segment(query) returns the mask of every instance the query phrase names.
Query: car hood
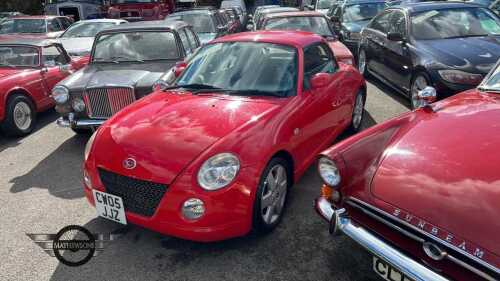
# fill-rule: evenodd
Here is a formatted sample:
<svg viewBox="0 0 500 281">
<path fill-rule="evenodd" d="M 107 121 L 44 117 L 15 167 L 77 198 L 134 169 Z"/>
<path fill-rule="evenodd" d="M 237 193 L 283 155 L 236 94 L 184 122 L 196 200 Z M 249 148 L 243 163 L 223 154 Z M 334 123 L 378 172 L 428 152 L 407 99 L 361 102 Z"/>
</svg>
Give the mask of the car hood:
<svg viewBox="0 0 500 281">
<path fill-rule="evenodd" d="M 58 39 L 64 47 L 67 52 L 71 55 L 73 54 L 90 53 L 91 50 L 93 45 L 94 39 L 94 37 L 80 37 L 76 38 L 60 38 Z"/>
<path fill-rule="evenodd" d="M 402 128 L 396 140 L 386 150 L 385 155 L 372 181 L 371 192 L 373 196 L 426 222 L 426 229 L 432 225 L 450 232 L 455 237 L 453 242 L 468 241 L 468 251 L 474 251 L 471 245 L 476 245 L 496 255 L 499 262 L 500 244 L 498 240 L 500 205 L 500 173 L 497 166 L 500 161 L 500 94 L 481 94 L 471 91 L 457 95 L 435 105 L 435 112 L 431 113 L 417 112 L 406 127 Z"/>
<path fill-rule="evenodd" d="M 216 38 L 217 33 L 198 33 L 198 36 L 201 44 L 203 45 L 207 43 Z"/>
<path fill-rule="evenodd" d="M 369 22 L 369 20 L 365 21 L 361 21 L 345 23 L 342 23 L 342 25 L 347 31 L 357 33 L 361 32 L 361 31 Z"/>
<path fill-rule="evenodd" d="M 241 98 L 227 98 L 216 95 L 208 95 L 199 96 L 183 93 L 173 93 L 157 92 L 144 98 L 123 110 L 107 122 L 96 141 L 94 153 L 98 166 L 118 172 L 122 171 L 132 176 L 143 177 L 149 175 L 148 179 L 155 182 L 169 184 L 184 168 L 212 145 L 238 128 L 277 108 L 278 104 L 272 102 L 258 101 Z M 128 157 L 133 157 L 137 163 L 137 168 L 133 170 L 123 170 L 121 162 Z M 223 147 L 221 152 L 226 151 Z"/>
<path fill-rule="evenodd" d="M 500 36 L 487 36 L 483 37 L 474 37 L 450 39 L 428 40 L 420 40 L 414 45 L 418 50 L 424 50 L 432 55 L 432 64 L 435 64 L 435 68 L 439 69 L 446 68 L 452 68 L 474 73 L 487 74 L 494 65 L 498 59 L 498 54 L 500 54 Z"/>
</svg>

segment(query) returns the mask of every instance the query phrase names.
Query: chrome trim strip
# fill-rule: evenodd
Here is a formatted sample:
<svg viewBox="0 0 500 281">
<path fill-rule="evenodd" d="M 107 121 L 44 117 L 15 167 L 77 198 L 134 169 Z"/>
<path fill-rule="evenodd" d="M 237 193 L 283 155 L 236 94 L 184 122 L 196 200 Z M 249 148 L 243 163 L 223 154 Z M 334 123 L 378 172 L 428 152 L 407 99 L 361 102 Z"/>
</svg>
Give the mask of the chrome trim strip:
<svg viewBox="0 0 500 281">
<path fill-rule="evenodd" d="M 473 256 L 459 248 L 442 240 L 438 237 L 433 236 L 412 225 L 405 221 L 393 216 L 386 212 L 363 201 L 353 197 L 349 197 L 348 201 L 354 202 L 376 211 L 389 217 L 410 228 L 433 240 L 438 243 L 440 243 L 458 252 L 491 270 L 496 273 L 500 274 L 500 269 L 488 263 Z M 478 270 L 470 265 L 462 262 L 458 264 L 475 273 L 489 280 L 495 281 L 496 279 L 492 277 L 488 274 Z M 447 257 L 452 261 L 458 260 L 458 259 L 448 254 Z"/>
<path fill-rule="evenodd" d="M 65 127 L 84 128 L 90 128 L 97 127 L 103 124 L 106 120 L 76 120 L 72 122 L 63 118 L 64 117 L 61 117 L 56 120 L 56 124 L 61 127 Z"/>
<path fill-rule="evenodd" d="M 336 229 L 348 236 L 376 256 L 396 267 L 398 269 L 406 276 L 416 281 L 448 281 L 448 279 L 435 272 L 414 260 L 369 232 L 362 227 L 353 224 L 350 218 L 341 214 L 336 219 Z"/>
</svg>

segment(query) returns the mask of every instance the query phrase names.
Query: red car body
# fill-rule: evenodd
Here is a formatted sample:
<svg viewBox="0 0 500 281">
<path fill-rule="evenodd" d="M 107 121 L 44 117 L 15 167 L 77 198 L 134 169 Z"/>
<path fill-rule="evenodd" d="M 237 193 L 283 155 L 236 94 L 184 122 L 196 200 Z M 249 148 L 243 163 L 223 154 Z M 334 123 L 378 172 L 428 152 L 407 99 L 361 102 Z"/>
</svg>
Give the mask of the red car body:
<svg viewBox="0 0 500 281">
<path fill-rule="evenodd" d="M 393 265 L 413 280 L 498 280 L 500 264 L 500 174 L 498 170 L 500 138 L 500 93 L 470 90 L 424 108 L 406 114 L 375 126 L 341 142 L 320 154 L 336 161 L 342 179 L 337 187 L 331 188 L 325 185 L 322 190 L 335 190 L 337 200 L 326 193 L 316 201 L 316 208 L 321 216 L 331 221 L 331 229 L 333 233 L 343 232 L 373 253 Z M 390 250 L 398 256 L 390 262 Z M 427 252 L 434 249 L 434 254 Z"/>
<path fill-rule="evenodd" d="M 169 185 L 152 217 L 146 217 L 126 211 L 127 221 L 169 235 L 197 241 L 215 241 L 248 234 L 252 226 L 252 215 L 257 186 L 264 168 L 273 156 L 280 155 L 292 161 L 293 170 L 291 175 L 296 182 L 315 159 L 315 154 L 325 148 L 350 124 L 356 94 L 366 90 L 365 81 L 353 66 L 340 63 L 338 72 L 329 75 L 328 87 L 312 90 L 303 90 L 303 48 L 314 43 L 326 42 L 322 37 L 306 32 L 281 32 L 266 31 L 230 35 L 215 40 L 208 45 L 224 42 L 263 42 L 290 46 L 296 49 L 298 56 L 298 83 L 296 96 L 285 98 L 259 96 L 203 95 L 180 94 L 175 90 L 154 92 L 121 111 L 99 128 L 87 159 L 84 164 L 84 170 L 92 186 L 85 184 L 84 188 L 88 201 L 94 206 L 93 190 L 106 191 L 98 168 L 126 177 Z M 238 155 L 242 168 L 231 184 L 217 191 L 206 191 L 197 184 L 196 173 L 207 158 L 225 151 Z M 193 197 L 199 198 L 205 203 L 206 211 L 204 216 L 194 221 L 188 221 L 180 213 L 180 208 L 185 200 Z M 132 170 L 125 168 L 123 162 L 128 157 L 134 157 L 138 166 Z"/>
<path fill-rule="evenodd" d="M 16 94 L 20 94 L 29 98 L 35 108 L 36 112 L 40 112 L 52 107 L 55 105 L 54 101 L 50 96 L 53 87 L 60 81 L 68 76 L 74 71 L 78 70 L 88 63 L 88 57 L 81 57 L 71 58 L 64 50 L 61 44 L 45 40 L 14 39 L 12 40 L 4 40 L 0 41 L 0 46 L 25 46 L 37 49 L 40 57 L 42 53 L 42 48 L 56 46 L 62 50 L 62 55 L 66 56 L 69 62 L 67 70 L 62 71 L 60 66 L 45 66 L 39 58 L 39 64 L 33 67 L 14 67 L 0 66 L 0 123 L 6 120 L 6 108 L 10 97 Z"/>
<path fill-rule="evenodd" d="M 113 0 L 109 6 L 108 11 L 108 18 L 118 18 L 126 20 L 131 22 L 134 21 L 140 21 L 163 20 L 168 14 L 172 13 L 175 9 L 175 2 L 171 0 L 149 1 L 151 2 L 144 1 L 140 2 L 126 1 Z"/>
</svg>

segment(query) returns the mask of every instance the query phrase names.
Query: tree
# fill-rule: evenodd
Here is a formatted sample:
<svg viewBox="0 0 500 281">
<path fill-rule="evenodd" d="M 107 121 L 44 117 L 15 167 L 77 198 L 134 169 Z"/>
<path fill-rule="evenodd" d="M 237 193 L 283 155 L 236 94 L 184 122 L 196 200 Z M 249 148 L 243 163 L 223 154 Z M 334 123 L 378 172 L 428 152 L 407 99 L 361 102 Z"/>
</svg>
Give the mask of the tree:
<svg viewBox="0 0 500 281">
<path fill-rule="evenodd" d="M 18 11 L 27 14 L 31 15 L 40 14 L 42 13 L 42 7 L 41 0 L 0 0 L 0 11 Z"/>
</svg>

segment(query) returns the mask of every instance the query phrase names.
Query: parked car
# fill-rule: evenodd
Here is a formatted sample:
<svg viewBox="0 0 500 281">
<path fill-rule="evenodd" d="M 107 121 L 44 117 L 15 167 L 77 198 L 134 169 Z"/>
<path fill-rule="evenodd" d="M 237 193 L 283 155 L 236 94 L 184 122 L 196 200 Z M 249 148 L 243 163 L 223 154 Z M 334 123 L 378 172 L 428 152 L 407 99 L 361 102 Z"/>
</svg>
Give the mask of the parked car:
<svg viewBox="0 0 500 281">
<path fill-rule="evenodd" d="M 106 17 L 107 9 L 106 0 L 42 0 L 44 7 L 44 13 L 47 15 L 59 16 L 60 15 L 66 16 L 70 18 L 75 22 L 82 20 L 102 18 Z"/>
<path fill-rule="evenodd" d="M 72 23 L 69 18 L 61 16 L 19 16 L 17 17 L 13 17 L 0 22 L 0 35 L 11 35 L 29 37 L 36 37 L 41 39 L 56 38 L 62 34 Z"/>
<path fill-rule="evenodd" d="M 56 121 L 59 126 L 72 128 L 76 133 L 88 133 L 90 129 L 98 127 L 109 118 L 128 105 L 152 92 L 153 85 L 161 75 L 174 66 L 177 62 L 182 61 L 199 47 L 200 43 L 196 35 L 188 24 L 180 21 L 167 22 L 160 21 L 154 22 L 133 23 L 111 27 L 98 33 L 91 52 L 89 65 L 57 84 L 52 93 L 57 104 L 55 109 L 62 116 Z"/>
<path fill-rule="evenodd" d="M 500 163 L 498 124 L 500 109 L 500 62 L 477 89 L 467 91 L 433 104 L 428 104 L 435 96 L 435 90 L 429 87 L 421 92 L 420 97 L 427 102 L 421 104 L 422 108 L 377 125 L 337 144 L 322 153 L 319 159 L 319 171 L 324 183 L 320 197 L 316 201 L 316 209 L 321 216 L 330 222 L 330 229 L 333 234 L 345 234 L 373 254 L 373 270 L 387 280 L 455 280 L 459 281 L 496 280 L 500 274 L 500 246 L 498 239 L 500 204 L 498 193 L 499 175 L 496 163 Z M 388 279 L 392 271 L 394 276 Z"/>
<path fill-rule="evenodd" d="M 231 8 L 235 7 L 236 8 L 238 12 L 238 16 L 240 17 L 240 22 L 245 26 L 247 22 L 247 12 L 246 5 L 244 0 L 223 0 L 221 3 L 220 8 Z"/>
<path fill-rule="evenodd" d="M 250 23 L 246 26 L 247 30 L 253 30 L 253 31 L 261 29 L 261 25 L 264 17 L 271 14 L 275 13 L 288 12 L 299 11 L 299 9 L 292 7 L 276 7 L 272 8 L 267 8 L 260 11 L 258 15 L 254 18 L 252 23 Z"/>
<path fill-rule="evenodd" d="M 86 56 L 90 55 L 95 36 L 102 30 L 108 27 L 112 27 L 112 26 L 126 23 L 128 22 L 124 20 L 106 19 L 95 19 L 93 20 L 85 20 L 77 22 L 70 26 L 58 39 L 63 45 L 66 50 L 70 56 Z"/>
<path fill-rule="evenodd" d="M 130 22 L 139 21 L 149 21 L 162 20 L 169 14 L 175 10 L 175 4 L 174 0 L 110 0 L 110 5 L 107 12 L 108 18 L 123 19 Z"/>
<path fill-rule="evenodd" d="M 225 23 L 218 10 L 210 7 L 205 8 L 201 7 L 200 8 L 196 8 L 178 12 L 171 14 L 165 19 L 169 21 L 174 20 L 180 20 L 185 22 L 191 25 L 193 29 L 197 34 L 202 44 L 204 44 L 214 39 L 228 34 L 228 23 Z"/>
<path fill-rule="evenodd" d="M 313 10 L 326 14 L 331 6 L 335 3 L 339 1 L 336 0 L 317 0 L 314 4 L 314 6 L 309 6 L 308 9 Z"/>
<path fill-rule="evenodd" d="M 175 87 L 154 93 L 127 107 L 106 123 L 92 136 L 86 147 L 84 170 L 85 194 L 89 202 L 97 208 L 98 214 L 124 224 L 133 223 L 168 235 L 196 241 L 215 241 L 247 234 L 252 228 L 261 232 L 271 231 L 281 220 L 288 190 L 301 176 L 315 159 L 315 154 L 325 148 L 346 128 L 359 129 L 366 93 L 366 85 L 362 77 L 354 67 L 336 62 L 325 39 L 315 34 L 289 31 L 262 31 L 233 34 L 217 39 L 202 47 L 177 79 Z M 103 197 L 119 203 L 113 207 L 104 204 Z"/>
<path fill-rule="evenodd" d="M 222 9 L 220 10 L 221 14 L 225 17 L 227 22 L 228 22 L 228 33 L 234 33 L 242 31 L 243 28 L 237 13 L 236 8 L 225 8 L 227 9 Z"/>
<path fill-rule="evenodd" d="M 51 41 L 36 39 L 5 39 L 0 42 L 0 127 L 5 134 L 16 136 L 22 136 L 30 133 L 36 127 L 36 113 L 54 107 L 54 101 L 50 96 L 51 91 L 55 84 L 69 75 L 74 71 L 84 66 L 86 60 L 70 58 L 61 44 Z"/>
<path fill-rule="evenodd" d="M 327 15 L 333 24 L 333 28 L 338 35 L 340 40 L 356 55 L 358 52 L 361 30 L 369 23 L 371 19 L 384 10 L 386 6 L 386 2 L 383 0 L 348 0 L 344 2 L 338 2 L 333 5 L 327 13 Z"/>
<path fill-rule="evenodd" d="M 437 91 L 440 98 L 477 86 L 492 67 L 500 56 L 500 18 L 490 10 L 473 4 L 454 2 L 429 2 L 392 7 L 375 17 L 362 32 L 358 60 L 358 67 L 361 73 L 373 75 L 402 93 L 411 99 L 412 108 L 416 106 L 418 92 L 428 86 L 433 86 Z"/>
<path fill-rule="evenodd" d="M 325 15 L 321 13 L 312 11 L 306 12 L 298 11 L 300 12 L 287 12 L 271 14 L 264 17 L 261 28 L 264 30 L 297 30 L 316 33 L 316 34 L 320 35 L 326 39 L 337 61 L 352 65 L 354 64 L 354 59 L 352 54 L 347 47 L 338 40 Z"/>
</svg>

